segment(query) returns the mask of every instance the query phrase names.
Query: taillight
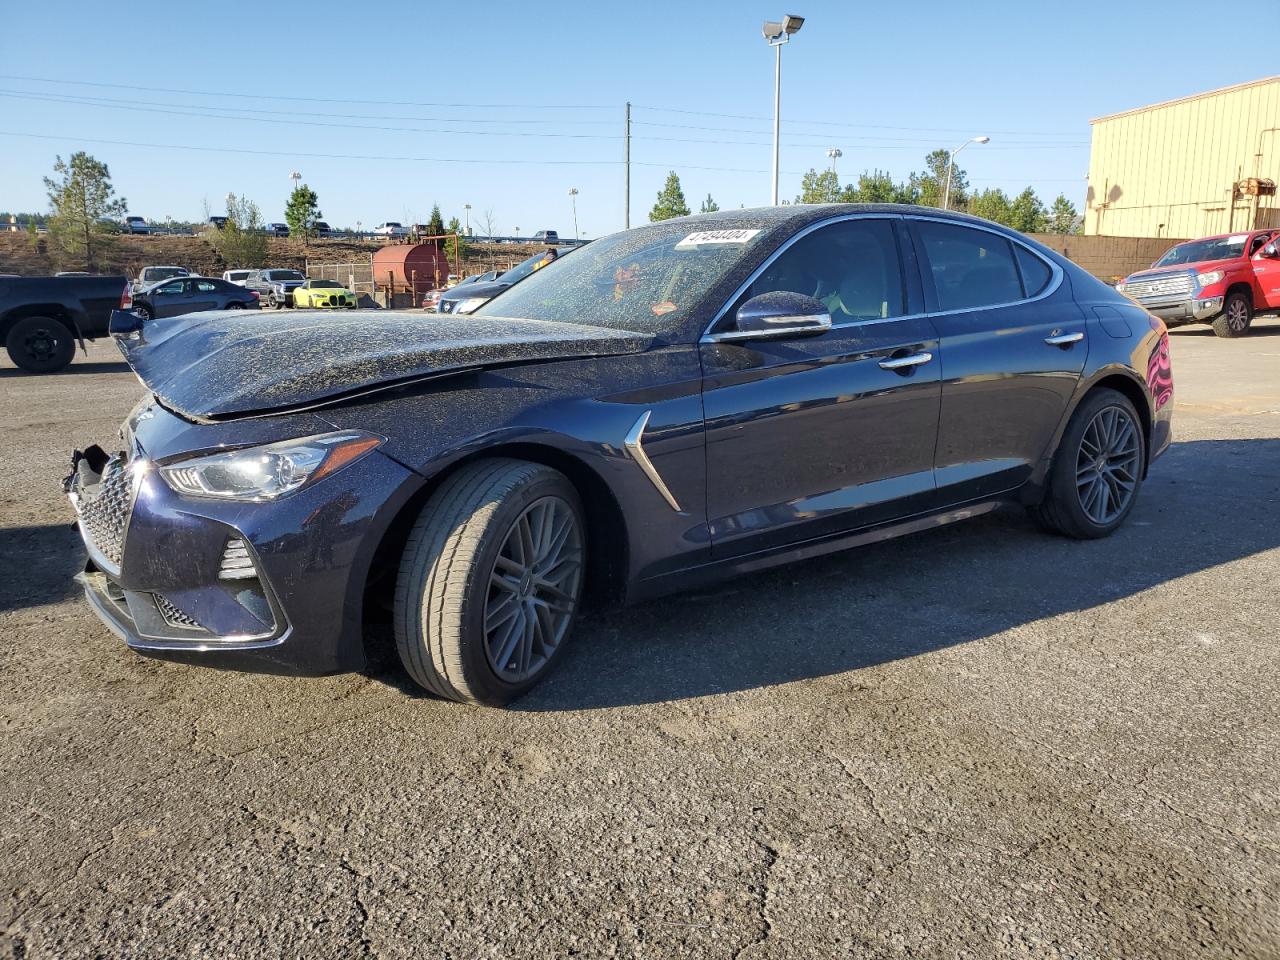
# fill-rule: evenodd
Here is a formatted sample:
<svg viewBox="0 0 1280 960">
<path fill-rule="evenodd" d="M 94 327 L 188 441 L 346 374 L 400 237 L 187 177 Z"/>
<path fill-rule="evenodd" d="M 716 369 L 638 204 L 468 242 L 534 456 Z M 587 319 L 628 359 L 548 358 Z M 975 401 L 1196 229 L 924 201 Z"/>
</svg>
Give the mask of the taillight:
<svg viewBox="0 0 1280 960">
<path fill-rule="evenodd" d="M 255 291 L 250 291 L 251 295 L 254 299 L 260 299 L 260 292 L 253 290 Z"/>
<path fill-rule="evenodd" d="M 126 282 L 120 301 L 119 309 L 124 310 L 131 310 L 133 305 L 130 285 Z"/>
</svg>

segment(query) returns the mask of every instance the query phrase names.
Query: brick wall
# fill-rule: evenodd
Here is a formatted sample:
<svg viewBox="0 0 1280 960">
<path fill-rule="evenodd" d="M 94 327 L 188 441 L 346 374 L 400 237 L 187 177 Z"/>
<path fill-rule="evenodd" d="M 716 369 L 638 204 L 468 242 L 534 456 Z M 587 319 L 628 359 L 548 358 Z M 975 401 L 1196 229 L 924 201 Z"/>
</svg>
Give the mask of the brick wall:
<svg viewBox="0 0 1280 960">
<path fill-rule="evenodd" d="M 1036 241 L 1062 254 L 1098 278 L 1108 282 L 1148 267 L 1172 246 L 1183 241 L 1171 238 L 1118 237 L 1091 235 L 1030 234 Z"/>
</svg>

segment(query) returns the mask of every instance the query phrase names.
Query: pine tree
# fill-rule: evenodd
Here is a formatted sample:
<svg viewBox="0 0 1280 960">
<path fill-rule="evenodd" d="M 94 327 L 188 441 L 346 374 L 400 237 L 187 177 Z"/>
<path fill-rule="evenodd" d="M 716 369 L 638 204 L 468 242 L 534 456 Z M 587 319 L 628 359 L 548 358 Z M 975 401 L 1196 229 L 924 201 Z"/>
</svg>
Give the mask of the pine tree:
<svg viewBox="0 0 1280 960">
<path fill-rule="evenodd" d="M 937 149 L 926 155 L 926 171 L 918 174 L 913 172 L 910 177 L 910 185 L 918 194 L 918 202 L 924 205 L 940 207 L 946 194 L 947 168 L 952 155 L 945 149 Z M 967 199 L 968 181 L 966 172 L 957 165 L 951 163 L 949 206 L 953 209 L 962 209 Z"/>
<path fill-rule="evenodd" d="M 857 186 L 851 184 L 844 186 L 839 198 L 843 202 L 916 204 L 919 200 L 916 190 L 908 183 L 895 183 L 887 171 L 874 171 L 861 173 Z"/>
<path fill-rule="evenodd" d="M 428 235 L 433 236 L 438 236 L 445 233 L 445 228 L 440 209 L 438 203 L 433 204 L 430 218 L 427 225 Z"/>
<path fill-rule="evenodd" d="M 116 230 L 111 223 L 125 215 L 127 207 L 126 199 L 115 197 L 108 166 L 82 150 L 72 154 L 68 163 L 57 156 L 54 168 L 55 178 L 44 178 L 52 211 L 47 224 L 51 236 L 66 253 L 90 271 L 94 270 Z"/>
<path fill-rule="evenodd" d="M 466 243 L 462 236 L 464 227 L 455 215 L 450 220 L 442 232 L 455 235 L 450 237 L 446 242 L 446 251 L 451 263 L 462 258 L 466 255 Z"/>
<path fill-rule="evenodd" d="M 1010 225 L 1012 217 L 1012 205 L 1008 197 L 1002 190 L 995 188 L 975 193 L 969 201 L 967 209 L 970 214 L 1004 225 Z"/>
<path fill-rule="evenodd" d="M 221 229 L 209 231 L 206 238 L 229 268 L 258 268 L 265 265 L 268 255 L 267 237 L 263 231 L 260 212 L 255 203 L 242 196 L 230 194 L 227 201 L 226 212 L 227 220 Z"/>
<path fill-rule="evenodd" d="M 1046 216 L 1044 206 L 1032 188 L 1028 186 L 1011 203 L 1009 225 L 1015 229 L 1025 233 L 1043 232 L 1046 224 Z"/>
<path fill-rule="evenodd" d="M 1047 228 L 1049 232 L 1059 234 L 1070 234 L 1076 232 L 1078 215 L 1075 207 L 1063 194 L 1059 194 L 1054 200 L 1048 216 Z"/>
<path fill-rule="evenodd" d="M 707 196 L 700 206 L 700 213 L 711 213 L 719 211 L 720 207 L 713 199 L 711 194 L 709 192 Z"/>
<path fill-rule="evenodd" d="M 285 218 L 290 228 L 291 235 L 301 238 L 305 246 L 306 241 L 315 231 L 315 225 L 323 215 L 318 207 L 318 196 L 307 184 L 301 184 L 293 190 L 285 209 Z"/>
<path fill-rule="evenodd" d="M 797 204 L 811 204 L 837 202 L 841 197 L 841 191 L 837 173 L 833 170 L 825 169 L 820 172 L 812 168 L 803 175 L 801 193 L 796 199 Z"/>
<path fill-rule="evenodd" d="M 655 222 L 689 215 L 690 211 L 683 192 L 679 178 L 675 171 L 671 171 L 666 180 L 664 187 L 657 195 L 657 200 L 649 215 L 650 222 Z"/>
</svg>

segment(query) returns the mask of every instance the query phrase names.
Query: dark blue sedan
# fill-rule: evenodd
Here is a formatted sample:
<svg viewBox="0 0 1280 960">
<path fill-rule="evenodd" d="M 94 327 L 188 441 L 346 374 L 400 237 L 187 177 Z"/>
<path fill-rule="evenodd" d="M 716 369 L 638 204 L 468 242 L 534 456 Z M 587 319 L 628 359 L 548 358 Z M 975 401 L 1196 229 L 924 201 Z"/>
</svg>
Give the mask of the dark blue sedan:
<svg viewBox="0 0 1280 960">
<path fill-rule="evenodd" d="M 148 323 L 121 313 L 119 345 L 149 391 L 126 420 L 122 446 L 77 452 L 67 486 L 89 554 L 82 584 L 98 615 L 138 653 L 206 665 L 312 674 L 362 668 L 366 621 L 390 609 L 404 669 L 437 696 L 500 705 L 523 693 L 559 660 L 585 595 L 636 600 L 977 515 L 1007 503 L 1026 505 L 1050 530 L 1079 539 L 1107 536 L 1129 516 L 1151 461 L 1169 445 L 1172 386 L 1164 324 L 1058 255 L 1012 231 L 969 217 L 916 207 L 829 205 L 726 212 L 658 223 L 605 238 L 534 273 L 469 316 L 382 312 L 350 317 L 302 311 L 279 315 L 196 314 L 181 324 Z"/>
</svg>

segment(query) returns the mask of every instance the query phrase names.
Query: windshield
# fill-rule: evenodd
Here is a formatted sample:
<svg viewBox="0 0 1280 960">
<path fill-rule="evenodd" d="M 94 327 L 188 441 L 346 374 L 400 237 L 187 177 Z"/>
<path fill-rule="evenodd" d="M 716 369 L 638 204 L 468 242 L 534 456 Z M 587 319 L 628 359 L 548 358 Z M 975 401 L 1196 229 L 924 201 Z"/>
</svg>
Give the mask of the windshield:
<svg viewBox="0 0 1280 960">
<path fill-rule="evenodd" d="M 1153 266 L 1164 266 L 1227 259 L 1238 257 L 1243 254 L 1247 233 L 1232 236 L 1194 241 L 1177 245 L 1164 254 Z"/>
<path fill-rule="evenodd" d="M 691 223 L 668 222 L 635 229 L 598 240 L 545 267 L 480 308 L 476 314 L 582 324 L 651 333 L 678 328 L 703 296 L 735 264 L 754 250 L 766 231 L 754 228 L 739 229 L 719 222 L 716 230 L 691 230 Z"/>
<path fill-rule="evenodd" d="M 186 270 L 181 268 L 172 267 L 150 268 L 144 271 L 145 278 L 152 281 L 157 282 L 173 277 L 186 276 Z"/>
<path fill-rule="evenodd" d="M 267 273 L 268 280 L 273 281 L 301 281 L 306 280 L 300 272 L 291 270 L 274 270 Z"/>
<path fill-rule="evenodd" d="M 339 288 L 340 286 L 339 282 L 328 280 L 314 280 L 309 283 L 309 287 L 312 289 L 319 289 L 323 288 L 327 289 L 332 288 Z"/>
</svg>

